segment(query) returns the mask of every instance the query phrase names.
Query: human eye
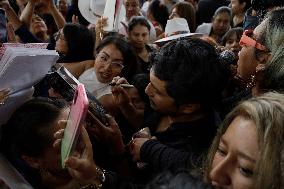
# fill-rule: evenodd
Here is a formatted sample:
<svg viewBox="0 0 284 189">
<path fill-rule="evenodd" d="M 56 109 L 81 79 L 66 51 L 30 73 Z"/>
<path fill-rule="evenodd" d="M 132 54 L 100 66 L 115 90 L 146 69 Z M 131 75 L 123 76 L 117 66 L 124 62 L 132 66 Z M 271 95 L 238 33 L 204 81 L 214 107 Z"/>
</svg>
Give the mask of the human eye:
<svg viewBox="0 0 284 189">
<path fill-rule="evenodd" d="M 106 62 L 107 61 L 107 57 L 103 55 L 100 55 L 99 58 L 101 61 Z"/>
<path fill-rule="evenodd" d="M 233 42 L 233 40 L 228 40 L 227 42 L 228 44 L 232 44 Z"/>
<path fill-rule="evenodd" d="M 217 153 L 221 155 L 222 156 L 226 156 L 227 152 L 227 151 L 224 146 L 220 144 L 217 149 Z"/>
<path fill-rule="evenodd" d="M 116 69 L 120 69 L 124 67 L 123 66 L 121 63 L 116 62 L 112 62 L 112 67 Z"/>
<path fill-rule="evenodd" d="M 253 175 L 253 170 L 252 170 L 249 168 L 243 167 L 245 166 L 240 166 L 239 169 L 241 174 L 246 177 L 252 177 Z"/>
</svg>

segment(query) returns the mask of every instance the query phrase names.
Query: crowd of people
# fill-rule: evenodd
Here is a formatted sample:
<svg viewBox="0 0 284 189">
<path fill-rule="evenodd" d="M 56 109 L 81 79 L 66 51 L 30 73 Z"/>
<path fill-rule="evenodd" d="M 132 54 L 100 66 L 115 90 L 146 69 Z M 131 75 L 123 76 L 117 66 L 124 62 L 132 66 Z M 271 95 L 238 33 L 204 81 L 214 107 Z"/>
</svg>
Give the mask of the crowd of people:
<svg viewBox="0 0 284 189">
<path fill-rule="evenodd" d="M 61 145 L 72 101 L 63 95 L 65 87 L 55 87 L 50 80 L 50 73 L 34 86 L 33 98 L 25 99 L 15 105 L 13 113 L 5 124 L 0 125 L 0 152 L 33 188 L 46 189 L 122 189 L 126 188 L 167 189 L 207 189 L 211 188 L 250 189 L 284 189 L 284 17 L 284 2 L 280 1 L 221 0 L 217 2 L 213 0 L 186 0 L 181 2 L 173 0 L 123 0 L 125 14 L 115 31 L 103 31 L 109 20 L 104 17 L 96 18 L 96 24 L 87 21 L 78 6 L 82 0 L 74 0 L 70 3 L 65 0 L 1 0 L 0 7 L 5 11 L 8 37 L 6 43 L 47 43 L 47 49 L 58 51 L 59 57 L 51 72 L 63 66 L 81 83 L 85 86 L 90 102 L 95 101 L 103 108 L 104 120 L 89 112 L 78 133 L 84 152 L 75 150 L 66 160 L 61 160 Z M 0 86 L 0 108 L 8 101 L 12 88 Z M 13 188 L 0 173 L 0 188 Z M 62 162 L 67 166 L 62 169 Z"/>
</svg>

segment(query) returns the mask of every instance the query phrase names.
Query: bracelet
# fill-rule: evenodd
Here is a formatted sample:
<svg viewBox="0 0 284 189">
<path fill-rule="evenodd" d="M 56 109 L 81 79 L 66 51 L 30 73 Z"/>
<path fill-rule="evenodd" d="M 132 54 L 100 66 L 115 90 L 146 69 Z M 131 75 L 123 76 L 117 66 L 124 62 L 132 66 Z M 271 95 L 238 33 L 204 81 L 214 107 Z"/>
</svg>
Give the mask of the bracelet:
<svg viewBox="0 0 284 189">
<path fill-rule="evenodd" d="M 80 189 L 101 189 L 106 178 L 105 177 L 105 170 L 101 169 L 98 167 L 95 168 L 98 175 L 96 176 L 95 181 L 100 183 L 98 184 L 93 184 L 95 183 L 85 185 L 80 187 Z"/>
</svg>

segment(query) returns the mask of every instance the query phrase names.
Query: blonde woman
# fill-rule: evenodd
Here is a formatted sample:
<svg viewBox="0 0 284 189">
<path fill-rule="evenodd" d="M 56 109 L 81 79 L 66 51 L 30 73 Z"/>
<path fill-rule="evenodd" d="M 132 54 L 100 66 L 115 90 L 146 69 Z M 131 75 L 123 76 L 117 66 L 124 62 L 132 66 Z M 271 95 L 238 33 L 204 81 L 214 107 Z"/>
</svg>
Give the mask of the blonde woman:
<svg viewBox="0 0 284 189">
<path fill-rule="evenodd" d="M 283 145 L 284 141 L 284 94 L 268 93 L 263 95 L 246 101 L 237 106 L 225 119 L 210 149 L 205 171 L 206 180 L 216 188 L 247 189 L 279 189 L 284 187 L 283 172 L 284 174 L 284 149 Z"/>
</svg>

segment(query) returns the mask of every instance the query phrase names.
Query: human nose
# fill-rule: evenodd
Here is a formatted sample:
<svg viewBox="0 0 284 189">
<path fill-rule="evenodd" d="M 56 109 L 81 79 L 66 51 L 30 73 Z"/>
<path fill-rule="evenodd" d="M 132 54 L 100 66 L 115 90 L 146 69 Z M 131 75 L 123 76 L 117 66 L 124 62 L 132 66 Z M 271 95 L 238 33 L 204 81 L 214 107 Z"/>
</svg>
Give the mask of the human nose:
<svg viewBox="0 0 284 189">
<path fill-rule="evenodd" d="M 139 35 L 137 38 L 137 39 L 139 42 L 143 41 L 143 39 L 142 35 Z"/>
<path fill-rule="evenodd" d="M 134 10 L 134 9 L 131 5 L 130 7 L 129 5 L 128 10 Z"/>
<path fill-rule="evenodd" d="M 232 46 L 235 47 L 236 47 L 240 46 L 238 41 L 234 41 Z"/>
<path fill-rule="evenodd" d="M 145 89 L 145 93 L 150 97 L 152 94 L 150 87 L 151 89 L 150 82 Z"/>
<path fill-rule="evenodd" d="M 110 70 L 112 67 L 111 60 L 110 59 L 106 61 L 105 61 L 103 65 L 104 69 L 106 70 Z"/>
<path fill-rule="evenodd" d="M 230 185 L 231 181 L 229 172 L 233 171 L 231 170 L 230 170 L 228 166 L 229 160 L 225 158 L 226 159 L 222 159 L 218 164 L 214 166 L 210 172 L 210 176 L 209 174 L 213 186 L 226 186 Z"/>
</svg>

